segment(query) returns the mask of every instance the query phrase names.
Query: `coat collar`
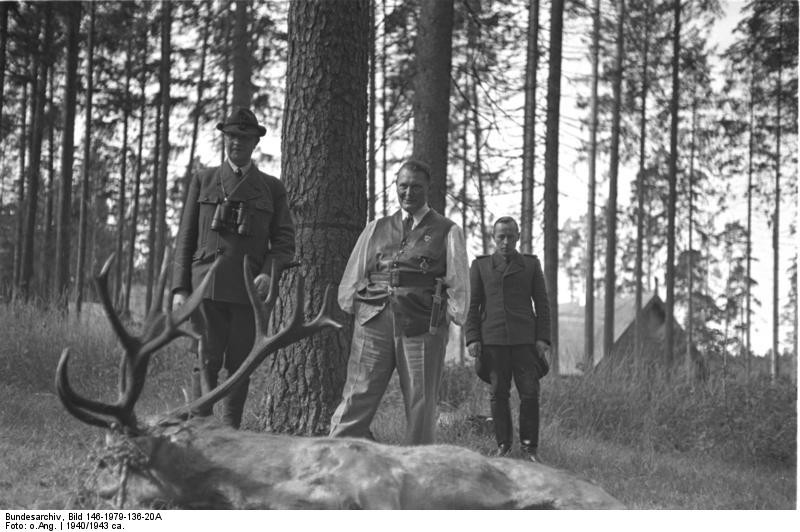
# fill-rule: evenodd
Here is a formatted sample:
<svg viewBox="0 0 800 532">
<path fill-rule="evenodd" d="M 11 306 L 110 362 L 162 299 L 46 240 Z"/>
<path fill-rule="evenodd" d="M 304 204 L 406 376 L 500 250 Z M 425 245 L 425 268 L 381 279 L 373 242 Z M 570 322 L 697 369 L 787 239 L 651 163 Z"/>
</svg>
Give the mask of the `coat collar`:
<svg viewBox="0 0 800 532">
<path fill-rule="evenodd" d="M 229 164 L 223 164 L 220 170 L 220 178 L 224 191 L 228 198 L 232 198 L 238 201 L 247 201 L 263 195 L 264 191 L 258 176 L 259 172 L 255 165 L 251 162 L 241 178 L 237 177 Z"/>
<path fill-rule="evenodd" d="M 524 269 L 524 262 L 522 256 L 519 252 L 515 251 L 511 256 L 507 268 L 505 257 L 497 251 L 492 256 L 492 260 L 493 268 L 501 272 L 506 276 L 516 273 Z"/>
</svg>

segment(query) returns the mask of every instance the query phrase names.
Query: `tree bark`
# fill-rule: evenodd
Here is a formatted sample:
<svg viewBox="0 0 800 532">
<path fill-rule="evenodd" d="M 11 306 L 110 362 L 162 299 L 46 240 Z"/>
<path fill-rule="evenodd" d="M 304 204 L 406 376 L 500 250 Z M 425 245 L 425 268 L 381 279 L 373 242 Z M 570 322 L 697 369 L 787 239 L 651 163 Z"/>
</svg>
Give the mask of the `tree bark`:
<svg viewBox="0 0 800 532">
<path fill-rule="evenodd" d="M 616 255 L 617 237 L 616 233 L 617 217 L 617 196 L 619 165 L 619 156 L 620 132 L 622 97 L 622 83 L 624 64 L 624 28 L 626 13 L 625 0 L 620 0 L 618 4 L 615 67 L 612 89 L 613 93 L 613 110 L 612 114 L 608 202 L 606 216 L 607 242 L 606 251 L 605 280 L 604 343 L 603 349 L 604 357 L 609 357 L 615 340 L 614 335 L 614 321 L 616 282 Z"/>
<path fill-rule="evenodd" d="M 156 148 L 154 151 L 153 170 L 151 182 L 151 193 L 149 217 L 148 235 L 147 239 L 148 245 L 147 273 L 146 288 L 146 313 L 149 313 L 153 307 L 153 295 L 154 285 L 157 275 L 157 254 L 156 249 L 157 219 L 157 209 L 159 192 L 158 179 L 158 172 L 160 165 L 160 150 L 156 147 L 160 146 L 162 106 L 156 105 L 155 139 L 154 145 Z"/>
<path fill-rule="evenodd" d="M 382 9 L 384 24 L 382 40 L 381 69 L 382 75 L 381 91 L 382 113 L 382 184 L 382 216 L 388 216 L 388 191 L 387 174 L 388 170 L 387 166 L 388 134 L 389 110 L 387 103 L 387 61 L 388 45 L 386 20 L 387 16 L 387 11 L 386 0 L 382 0 Z"/>
<path fill-rule="evenodd" d="M 523 253 L 532 253 L 533 224 L 534 214 L 534 192 L 535 184 L 534 177 L 536 140 L 535 136 L 537 79 L 539 52 L 538 38 L 539 30 L 539 0 L 530 0 L 528 11 L 529 16 L 528 21 L 525 85 L 524 90 L 525 95 L 524 110 L 523 139 L 522 200 L 520 222 L 521 227 L 520 248 Z"/>
<path fill-rule="evenodd" d="M 84 296 L 83 292 L 85 276 L 85 270 L 88 208 L 89 200 L 89 176 L 91 157 L 91 134 L 92 116 L 94 45 L 95 33 L 95 18 L 96 4 L 92 3 L 90 9 L 89 34 L 87 48 L 87 86 L 86 95 L 84 153 L 81 187 L 81 196 L 79 220 L 78 249 L 78 257 L 76 271 L 76 313 L 80 314 Z"/>
<path fill-rule="evenodd" d="M 12 281 L 14 293 L 14 300 L 19 294 L 19 287 L 23 250 L 24 225 L 25 201 L 26 152 L 28 148 L 27 141 L 28 136 L 27 111 L 29 101 L 28 82 L 23 80 L 21 106 L 21 121 L 19 137 L 19 175 L 17 183 L 16 235 L 14 249 Z"/>
<path fill-rule="evenodd" d="M 670 104 L 671 125 L 670 130 L 670 150 L 668 178 L 669 182 L 669 192 L 667 210 L 667 253 L 666 276 L 666 309 L 665 358 L 670 369 L 674 359 L 675 336 L 674 332 L 675 280 L 675 226 L 677 195 L 676 185 L 677 179 L 678 151 L 678 132 L 680 88 L 679 82 L 680 60 L 680 25 L 681 5 L 680 0 L 674 0 L 674 23 L 672 41 L 673 46 L 672 69 L 672 93 Z"/>
<path fill-rule="evenodd" d="M 587 236 L 586 269 L 585 312 L 584 337 L 584 372 L 590 372 L 594 367 L 594 333 L 595 279 L 594 275 L 595 255 L 596 220 L 595 216 L 597 139 L 598 121 L 599 41 L 600 19 L 600 0 L 594 0 L 593 13 L 592 46 L 592 64 L 590 116 L 590 132 L 588 166 L 589 164 L 589 177 L 587 201 Z"/>
<path fill-rule="evenodd" d="M 429 201 L 430 206 L 441 214 L 445 214 L 447 179 L 450 77 L 451 65 L 453 14 L 453 0 L 421 0 L 415 48 L 416 58 L 416 73 L 414 81 L 413 109 L 414 121 L 413 157 L 423 161 L 430 166 L 432 174 Z"/>
<path fill-rule="evenodd" d="M 39 292 L 43 300 L 49 303 L 51 299 L 51 290 L 53 278 L 51 266 L 54 262 L 54 247 L 53 243 L 54 233 L 53 223 L 54 219 L 55 169 L 55 120 L 56 112 L 54 106 L 54 88 L 55 66 L 49 65 L 50 72 L 48 79 L 47 118 L 45 119 L 48 138 L 48 162 L 44 229 L 45 229 L 43 251 L 44 262 L 47 266 L 42 269 L 43 278 Z"/>
<path fill-rule="evenodd" d="M 366 149 L 369 0 L 338 3 L 298 0 L 290 4 L 288 18 L 289 35 L 286 98 L 282 136 L 282 171 L 296 228 L 297 252 L 303 264 L 299 270 L 289 270 L 284 277 L 281 302 L 276 309 L 276 321 L 285 319 L 292 310 L 289 296 L 301 275 L 306 279 L 306 316 L 319 310 L 326 286 L 338 284 L 350 253 L 366 220 Z M 341 331 L 319 334 L 288 347 L 270 361 L 264 400 L 264 425 L 275 431 L 308 434 L 326 434 L 333 410 L 340 399 L 345 376 L 352 329 L 347 325 Z M 352 321 L 340 315 L 336 318 L 349 325 Z"/>
<path fill-rule="evenodd" d="M 71 2 L 64 10 L 67 26 L 67 56 L 64 101 L 64 126 L 61 157 L 61 182 L 57 212 L 56 237 L 56 296 L 63 308 L 67 308 L 69 284 L 69 266 L 71 245 L 72 205 L 72 187 L 74 152 L 74 133 L 76 109 L 78 74 L 78 63 L 80 36 L 79 31 L 83 5 L 79 2 Z"/>
<path fill-rule="evenodd" d="M 544 234 L 545 276 L 551 320 L 551 370 L 555 376 L 559 374 L 558 337 L 558 168 L 561 66 L 562 54 L 563 11 L 564 7 L 563 0 L 553 0 L 551 4 L 550 43 L 546 125 L 544 201 Z"/>
<path fill-rule="evenodd" d="M 251 54 L 248 28 L 247 24 L 248 18 L 248 7 L 251 1 L 245 0 L 236 0 L 235 21 L 233 35 L 233 51 L 232 55 L 233 75 L 233 93 L 232 106 L 249 108 L 252 100 L 251 73 Z"/>
</svg>

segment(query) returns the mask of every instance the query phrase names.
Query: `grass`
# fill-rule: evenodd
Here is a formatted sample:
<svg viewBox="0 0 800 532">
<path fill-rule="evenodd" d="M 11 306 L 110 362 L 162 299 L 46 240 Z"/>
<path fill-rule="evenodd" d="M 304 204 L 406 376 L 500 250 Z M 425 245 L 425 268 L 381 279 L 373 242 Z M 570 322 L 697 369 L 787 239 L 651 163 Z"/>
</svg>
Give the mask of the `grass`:
<svg viewBox="0 0 800 532">
<path fill-rule="evenodd" d="M 796 509 L 796 388 L 790 386 L 743 385 L 728 381 L 724 396 L 717 381 L 686 388 L 679 383 L 639 382 L 623 379 L 590 380 L 548 378 L 542 380 L 542 422 L 540 456 L 546 463 L 592 480 L 633 509 Z M 0 507 L 12 509 L 57 508 L 93 508 L 103 504 L 83 487 L 96 466 L 104 437 L 102 430 L 86 426 L 67 414 L 54 394 L 53 375 L 62 347 L 71 346 L 70 379 L 78 391 L 93 398 L 115 398 L 117 348 L 103 318 L 91 313 L 82 323 L 67 322 L 56 313 L 18 305 L 0 307 L 4 340 L 0 348 Z M 448 366 L 443 383 L 438 441 L 467 447 L 487 455 L 494 450 L 493 436 L 482 427 L 469 421 L 471 414 L 488 414 L 488 387 L 473 377 L 470 367 Z M 154 357 L 148 381 L 136 411 L 148 416 L 181 402 L 192 362 L 185 342 L 176 342 Z M 401 443 L 405 432 L 402 400 L 395 377 L 373 422 L 373 430 L 380 442 Z"/>
</svg>

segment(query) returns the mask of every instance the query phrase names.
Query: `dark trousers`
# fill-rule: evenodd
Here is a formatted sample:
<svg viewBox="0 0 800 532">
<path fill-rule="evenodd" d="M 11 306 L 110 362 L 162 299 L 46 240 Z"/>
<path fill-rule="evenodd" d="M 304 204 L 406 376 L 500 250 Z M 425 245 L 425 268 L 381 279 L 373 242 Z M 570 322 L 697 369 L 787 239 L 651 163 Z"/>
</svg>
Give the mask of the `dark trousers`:
<svg viewBox="0 0 800 532">
<path fill-rule="evenodd" d="M 513 428 L 509 403 L 509 396 L 512 375 L 520 398 L 519 433 L 521 446 L 530 451 L 536 451 L 538 446 L 539 426 L 539 369 L 535 362 L 534 345 L 525 344 L 509 346 L 483 345 L 483 349 L 490 356 L 492 367 L 490 375 L 491 384 L 490 401 L 497 445 L 505 444 L 510 446 L 513 440 L 512 429 Z"/>
<path fill-rule="evenodd" d="M 199 351 L 202 367 L 201 374 L 203 393 L 217 386 L 219 372 L 224 366 L 228 376 L 232 375 L 242 364 L 254 343 L 254 314 L 251 306 L 204 299 L 192 318 L 195 325 L 201 332 Z M 232 390 L 222 401 L 222 422 L 235 428 L 240 426 L 244 406 L 249 386 L 249 377 Z M 199 415 L 210 415 L 211 411 L 198 412 Z"/>
</svg>

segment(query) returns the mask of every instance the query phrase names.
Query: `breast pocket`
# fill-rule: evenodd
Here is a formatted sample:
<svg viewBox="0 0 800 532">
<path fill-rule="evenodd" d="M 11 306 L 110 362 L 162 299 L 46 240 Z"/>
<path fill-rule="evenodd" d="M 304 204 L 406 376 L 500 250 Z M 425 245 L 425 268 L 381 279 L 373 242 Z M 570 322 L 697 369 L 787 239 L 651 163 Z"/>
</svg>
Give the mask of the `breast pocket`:
<svg viewBox="0 0 800 532">
<path fill-rule="evenodd" d="M 274 205 L 270 198 L 263 196 L 248 202 L 251 207 L 250 221 L 251 225 L 251 233 L 258 239 L 268 239 L 269 235 L 269 230 L 272 220 L 274 212 Z"/>
<path fill-rule="evenodd" d="M 211 228 L 212 221 L 216 211 L 217 206 L 221 199 L 213 195 L 206 194 L 199 197 L 198 202 L 199 213 L 198 220 L 198 250 L 202 250 L 207 242 Z"/>
</svg>

